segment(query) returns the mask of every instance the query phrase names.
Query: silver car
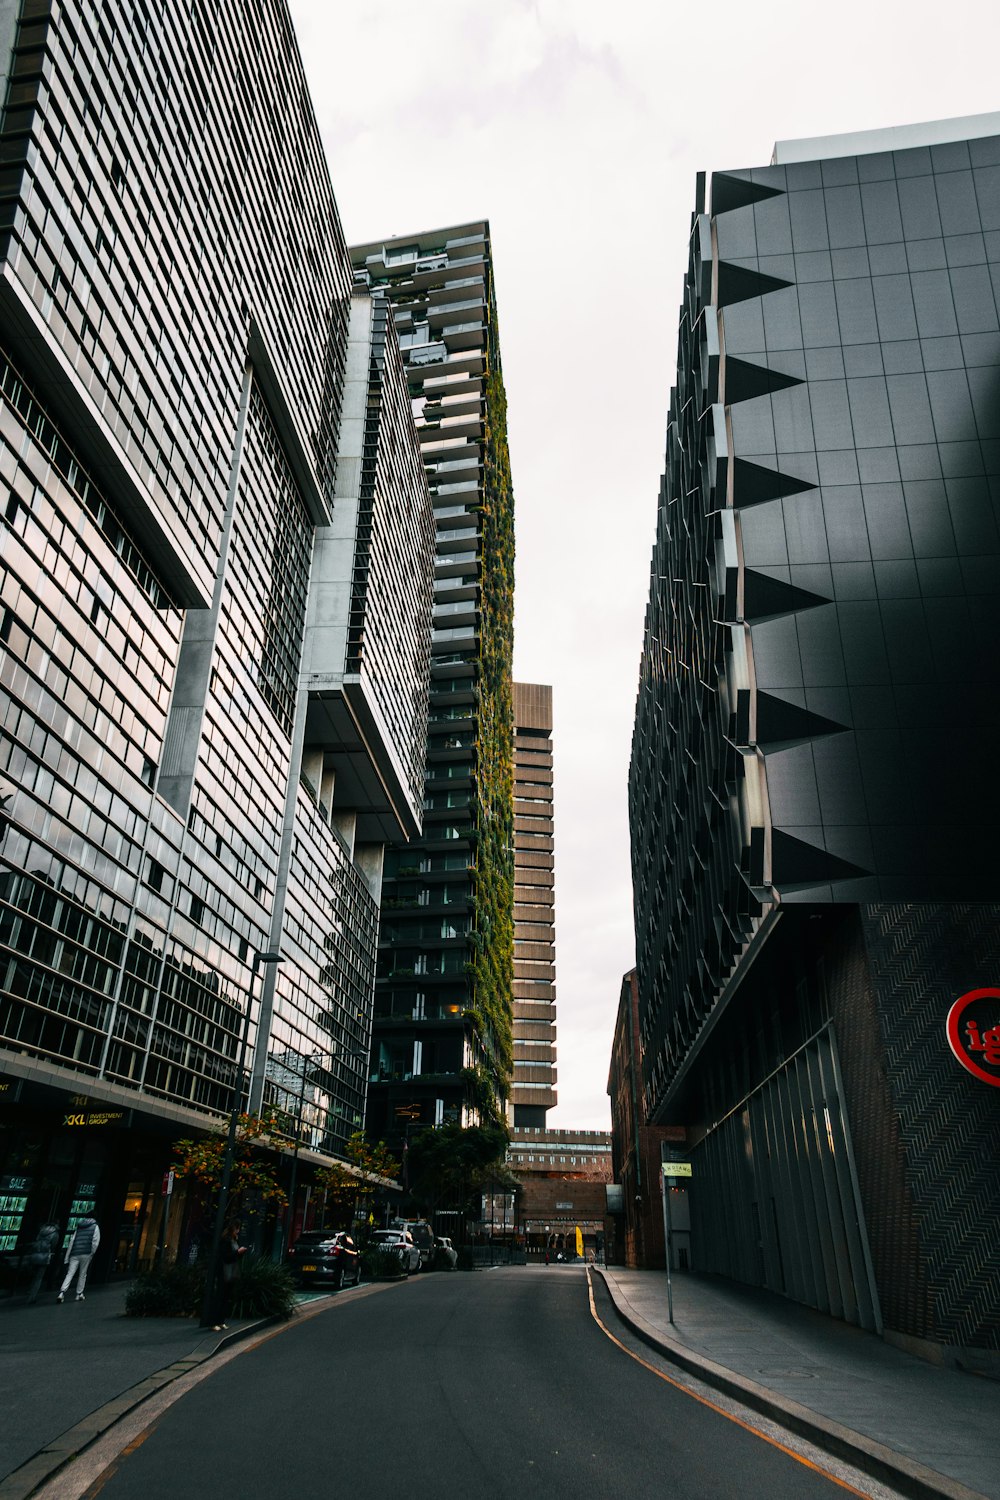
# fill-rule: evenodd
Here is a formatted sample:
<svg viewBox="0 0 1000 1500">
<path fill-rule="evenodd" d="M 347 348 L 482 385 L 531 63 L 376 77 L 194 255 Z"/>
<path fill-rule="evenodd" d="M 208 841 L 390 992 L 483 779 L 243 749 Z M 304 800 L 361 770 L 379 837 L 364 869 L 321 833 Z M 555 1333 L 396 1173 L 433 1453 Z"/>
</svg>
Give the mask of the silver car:
<svg viewBox="0 0 1000 1500">
<path fill-rule="evenodd" d="M 436 1270 L 456 1271 L 458 1266 L 458 1255 L 449 1237 L 437 1236 L 435 1240 L 433 1265 Z"/>
<path fill-rule="evenodd" d="M 394 1251 L 400 1256 L 406 1275 L 419 1272 L 421 1266 L 420 1252 L 409 1231 L 395 1229 L 379 1230 L 372 1235 L 371 1242 L 375 1247 Z"/>
</svg>

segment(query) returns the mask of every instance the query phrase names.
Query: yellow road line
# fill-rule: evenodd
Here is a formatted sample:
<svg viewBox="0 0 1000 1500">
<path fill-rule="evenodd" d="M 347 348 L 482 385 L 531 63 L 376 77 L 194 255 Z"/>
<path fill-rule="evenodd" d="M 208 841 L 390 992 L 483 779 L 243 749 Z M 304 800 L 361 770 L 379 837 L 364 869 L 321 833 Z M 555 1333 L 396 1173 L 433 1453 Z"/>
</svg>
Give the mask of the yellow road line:
<svg viewBox="0 0 1000 1500">
<path fill-rule="evenodd" d="M 601 1330 L 611 1342 L 647 1370 L 679 1391 L 739 1426 L 752 1435 L 774 1447 L 805 1467 L 809 1468 L 861 1500 L 870 1500 L 870 1494 L 857 1489 L 822 1467 L 741 1419 L 711 1400 L 699 1395 L 684 1384 L 661 1371 L 643 1359 L 624 1344 L 607 1328 L 596 1309 L 591 1272 L 588 1266 L 587 1271 L 588 1290 L 591 1314 Z"/>
</svg>

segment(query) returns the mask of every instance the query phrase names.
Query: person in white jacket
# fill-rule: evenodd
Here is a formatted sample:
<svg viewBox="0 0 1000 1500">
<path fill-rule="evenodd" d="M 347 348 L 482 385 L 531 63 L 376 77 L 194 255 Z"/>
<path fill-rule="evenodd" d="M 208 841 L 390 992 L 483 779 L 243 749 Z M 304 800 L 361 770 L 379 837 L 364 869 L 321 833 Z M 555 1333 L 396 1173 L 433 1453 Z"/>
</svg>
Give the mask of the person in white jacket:
<svg viewBox="0 0 1000 1500">
<path fill-rule="evenodd" d="M 66 1274 L 57 1298 L 57 1303 L 62 1303 L 74 1277 L 77 1277 L 76 1301 L 85 1300 L 84 1293 L 89 1266 L 100 1243 L 100 1231 L 96 1221 L 88 1217 L 84 1217 L 78 1222 L 68 1245 L 66 1257 Z"/>
</svg>

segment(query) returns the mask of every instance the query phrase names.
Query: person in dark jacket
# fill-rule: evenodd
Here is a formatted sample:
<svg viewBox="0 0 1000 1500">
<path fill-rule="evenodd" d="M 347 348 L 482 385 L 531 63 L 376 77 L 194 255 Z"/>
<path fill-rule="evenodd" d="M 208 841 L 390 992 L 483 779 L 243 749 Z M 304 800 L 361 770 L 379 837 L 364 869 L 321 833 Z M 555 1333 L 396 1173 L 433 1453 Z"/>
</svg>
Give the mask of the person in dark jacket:
<svg viewBox="0 0 1000 1500">
<path fill-rule="evenodd" d="M 238 1241 L 241 1225 L 238 1220 L 229 1227 L 223 1237 L 220 1248 L 219 1275 L 216 1306 L 217 1310 L 213 1331 L 223 1331 L 227 1326 L 227 1319 L 230 1314 L 236 1279 L 239 1273 L 241 1257 L 246 1254 L 246 1248 L 239 1245 Z"/>
<path fill-rule="evenodd" d="M 28 1305 L 35 1302 L 60 1239 L 60 1229 L 57 1223 L 49 1221 L 41 1226 L 25 1257 L 26 1264 L 32 1268 L 33 1274 L 27 1297 Z"/>
<path fill-rule="evenodd" d="M 79 1220 L 70 1239 L 66 1255 L 66 1274 L 57 1298 L 57 1302 L 62 1303 L 73 1280 L 77 1276 L 76 1301 L 85 1300 L 84 1293 L 89 1267 L 100 1242 L 100 1232 L 96 1221 L 86 1215 Z"/>
</svg>

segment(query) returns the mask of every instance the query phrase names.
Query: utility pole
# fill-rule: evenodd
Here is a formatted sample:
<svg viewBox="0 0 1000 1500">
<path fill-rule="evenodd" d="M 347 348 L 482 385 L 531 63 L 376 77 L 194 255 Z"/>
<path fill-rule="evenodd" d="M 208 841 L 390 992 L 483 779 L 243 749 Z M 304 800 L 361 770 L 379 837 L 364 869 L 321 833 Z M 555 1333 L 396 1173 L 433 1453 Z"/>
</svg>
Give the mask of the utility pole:
<svg viewBox="0 0 1000 1500">
<path fill-rule="evenodd" d="M 673 1299 L 671 1274 L 672 1270 L 671 1263 L 672 1258 L 670 1205 L 669 1200 L 670 1190 L 667 1180 L 667 1168 L 669 1164 L 664 1154 L 665 1148 L 661 1141 L 661 1168 L 660 1179 L 663 1207 L 666 1273 L 667 1279 L 668 1319 L 670 1324 L 674 1325 Z"/>
</svg>

